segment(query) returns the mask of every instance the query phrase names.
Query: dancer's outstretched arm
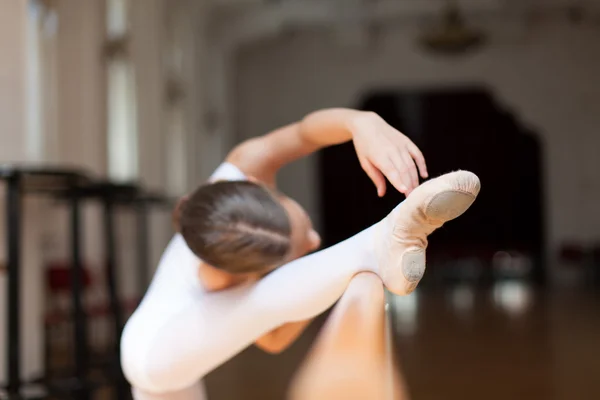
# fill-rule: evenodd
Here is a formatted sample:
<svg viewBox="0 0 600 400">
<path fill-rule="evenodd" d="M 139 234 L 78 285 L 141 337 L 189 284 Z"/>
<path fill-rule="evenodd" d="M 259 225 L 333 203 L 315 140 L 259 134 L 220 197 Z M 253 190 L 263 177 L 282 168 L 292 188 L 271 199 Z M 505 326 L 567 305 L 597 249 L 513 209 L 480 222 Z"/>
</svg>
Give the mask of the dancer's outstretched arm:
<svg viewBox="0 0 600 400">
<path fill-rule="evenodd" d="M 247 140 L 236 147 L 227 157 L 227 161 L 237 166 L 245 173 L 274 186 L 277 171 L 285 165 L 325 147 L 343 143 L 352 140 L 355 146 L 358 158 L 362 167 L 376 186 L 379 195 L 384 196 L 386 188 L 384 175 L 398 191 L 408 194 L 419 185 L 417 164 L 421 177 L 427 178 L 427 170 L 424 158 L 421 152 L 413 142 L 374 113 L 347 109 L 336 108 L 322 110 L 311 113 L 299 122 L 288 125 L 265 135 Z"/>
</svg>

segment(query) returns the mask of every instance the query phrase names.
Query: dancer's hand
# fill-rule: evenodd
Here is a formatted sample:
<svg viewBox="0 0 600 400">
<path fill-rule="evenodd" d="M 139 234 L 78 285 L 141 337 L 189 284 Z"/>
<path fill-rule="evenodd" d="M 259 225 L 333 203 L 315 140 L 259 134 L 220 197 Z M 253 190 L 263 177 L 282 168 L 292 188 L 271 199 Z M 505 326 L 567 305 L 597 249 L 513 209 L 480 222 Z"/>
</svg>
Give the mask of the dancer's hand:
<svg viewBox="0 0 600 400">
<path fill-rule="evenodd" d="M 425 161 L 423 155 L 417 146 L 406 136 L 391 126 L 375 113 L 362 113 L 352 120 L 351 127 L 353 141 L 361 166 L 376 186 L 378 194 L 381 198 L 386 193 L 386 183 L 384 175 L 397 190 L 407 195 L 419 185 L 418 171 L 422 178 L 427 178 L 428 174 Z"/>
</svg>

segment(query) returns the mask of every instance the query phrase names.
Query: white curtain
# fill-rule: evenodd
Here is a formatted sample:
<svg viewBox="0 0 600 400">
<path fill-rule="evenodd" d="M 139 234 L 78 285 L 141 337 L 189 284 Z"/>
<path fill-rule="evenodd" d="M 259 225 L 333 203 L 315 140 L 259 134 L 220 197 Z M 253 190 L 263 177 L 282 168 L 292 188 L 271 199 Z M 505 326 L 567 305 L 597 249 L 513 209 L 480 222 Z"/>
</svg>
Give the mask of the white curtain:
<svg viewBox="0 0 600 400">
<path fill-rule="evenodd" d="M 108 170 L 109 178 L 118 181 L 125 181 L 136 180 L 139 176 L 139 169 L 138 140 L 135 80 L 135 73 L 131 59 L 127 51 L 127 38 L 130 33 L 130 0 L 106 0 L 107 42 L 112 43 L 122 42 L 125 50 L 112 55 L 107 61 L 107 114 Z"/>
</svg>

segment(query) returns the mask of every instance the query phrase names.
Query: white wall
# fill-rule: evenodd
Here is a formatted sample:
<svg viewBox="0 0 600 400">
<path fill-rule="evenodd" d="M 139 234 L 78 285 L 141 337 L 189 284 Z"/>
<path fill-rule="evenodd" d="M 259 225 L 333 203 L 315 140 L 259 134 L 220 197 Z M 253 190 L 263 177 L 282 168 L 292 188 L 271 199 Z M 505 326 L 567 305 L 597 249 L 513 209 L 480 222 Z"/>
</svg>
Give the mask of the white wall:
<svg viewBox="0 0 600 400">
<path fill-rule="evenodd" d="M 482 52 L 462 59 L 442 59 L 423 53 L 415 44 L 416 26 L 404 26 L 382 32 L 378 41 L 369 49 L 339 47 L 334 36 L 325 32 L 301 32 L 249 46 L 239 53 L 237 68 L 237 132 L 240 139 L 261 134 L 273 128 L 297 119 L 315 109 L 333 106 L 356 106 L 360 96 L 367 90 L 386 87 L 409 88 L 468 83 L 481 83 L 490 87 L 499 101 L 513 111 L 523 124 L 531 126 L 540 134 L 546 149 L 546 182 L 549 198 L 547 218 L 550 244 L 554 247 L 559 241 L 570 238 L 585 240 L 600 239 L 600 216 L 595 205 L 600 204 L 600 160 L 596 155 L 600 144 L 598 132 L 600 125 L 598 72 L 600 68 L 600 51 L 597 27 L 567 25 L 563 18 L 541 21 L 529 30 L 514 29 L 515 24 L 506 23 L 512 30 L 495 29 L 495 41 Z M 310 213 L 318 218 L 317 193 L 313 189 L 317 178 L 314 163 L 307 161 L 291 167 L 282 175 L 281 187 L 307 207 Z M 488 186 L 494 182 L 481 182 Z M 483 225 L 481 229 L 494 229 Z M 504 26 L 501 20 L 496 26 Z"/>
<path fill-rule="evenodd" d="M 5 160 L 24 158 L 26 123 L 25 117 L 26 113 L 26 53 L 25 49 L 26 37 L 26 31 L 27 7 L 20 2 L 2 2 L 0 16 L 1 20 L 0 29 L 0 49 L 4 55 L 3 61 L 0 65 L 0 86 L 2 97 L 0 97 L 0 134 L 2 134 L 2 144 L 0 148 L 0 159 Z"/>
</svg>

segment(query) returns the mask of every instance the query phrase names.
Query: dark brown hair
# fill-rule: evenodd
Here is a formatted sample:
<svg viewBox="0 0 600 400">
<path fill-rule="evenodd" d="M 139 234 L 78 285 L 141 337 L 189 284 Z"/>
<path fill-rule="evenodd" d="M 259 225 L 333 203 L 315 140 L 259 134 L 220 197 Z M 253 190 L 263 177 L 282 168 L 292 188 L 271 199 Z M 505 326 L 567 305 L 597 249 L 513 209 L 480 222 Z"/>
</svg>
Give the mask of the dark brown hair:
<svg viewBox="0 0 600 400">
<path fill-rule="evenodd" d="M 270 191 L 264 187 L 249 181 L 222 181 L 201 186 L 193 193 L 181 201 L 174 214 L 176 225 L 189 247 L 197 256 L 210 265 L 232 273 L 260 272 L 281 264 L 290 250 L 291 225 L 287 212 Z"/>
</svg>

